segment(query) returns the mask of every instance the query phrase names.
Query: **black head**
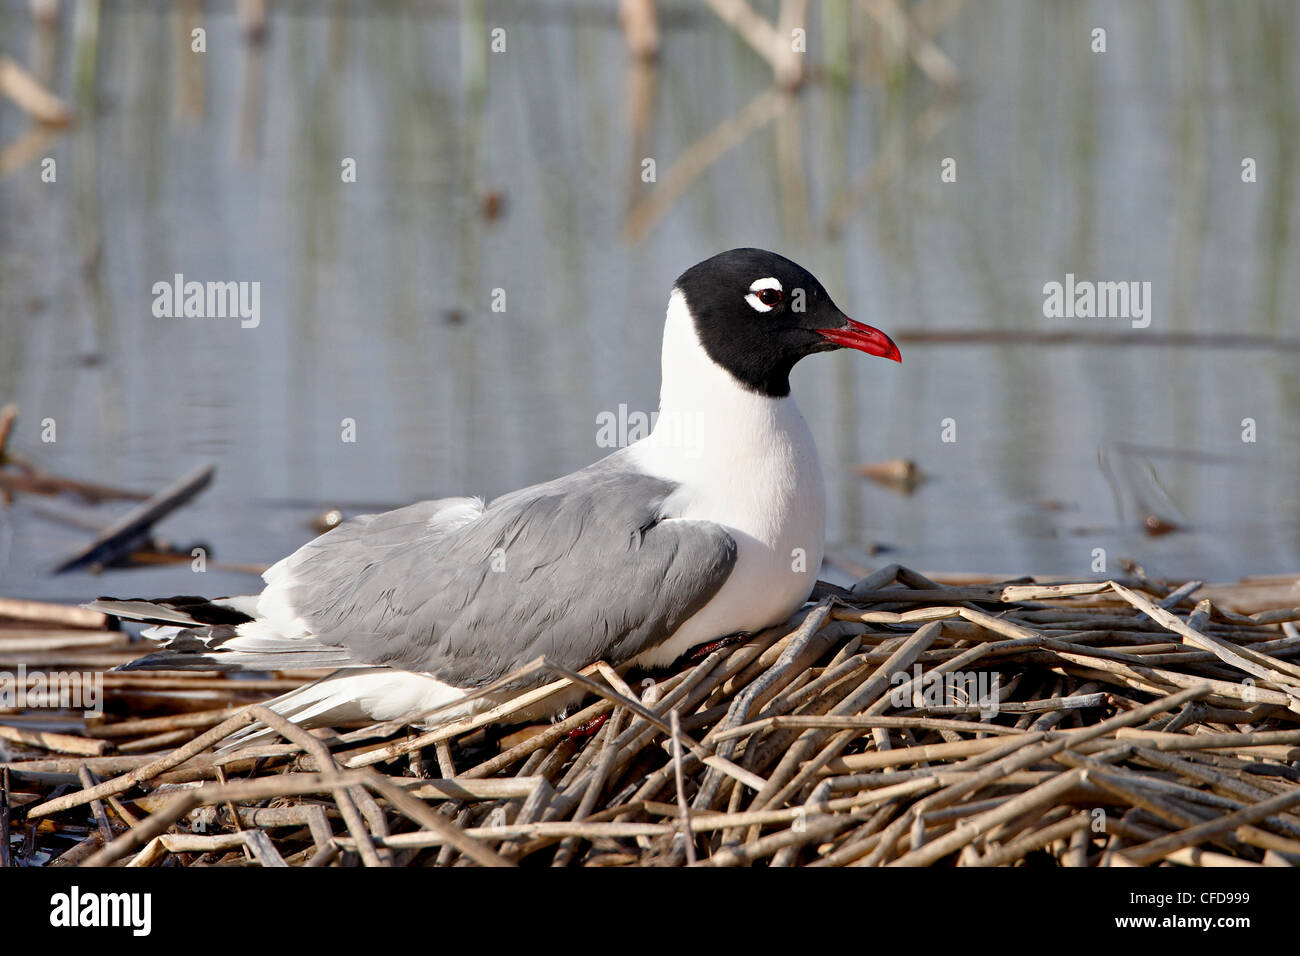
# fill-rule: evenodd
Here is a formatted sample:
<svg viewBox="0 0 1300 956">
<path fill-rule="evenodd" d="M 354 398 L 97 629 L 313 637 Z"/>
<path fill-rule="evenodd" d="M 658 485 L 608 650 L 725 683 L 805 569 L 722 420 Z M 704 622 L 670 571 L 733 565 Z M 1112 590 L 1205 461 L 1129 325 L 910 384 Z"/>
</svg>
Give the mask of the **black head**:
<svg viewBox="0 0 1300 956">
<path fill-rule="evenodd" d="M 897 347 L 885 333 L 849 319 L 837 308 L 819 281 L 801 266 L 775 253 L 751 247 L 723 252 L 686 270 L 674 285 L 684 296 L 701 343 L 713 362 L 728 370 L 745 388 L 776 398 L 790 394 L 789 373 L 801 357 L 846 346 L 901 362 Z"/>
</svg>

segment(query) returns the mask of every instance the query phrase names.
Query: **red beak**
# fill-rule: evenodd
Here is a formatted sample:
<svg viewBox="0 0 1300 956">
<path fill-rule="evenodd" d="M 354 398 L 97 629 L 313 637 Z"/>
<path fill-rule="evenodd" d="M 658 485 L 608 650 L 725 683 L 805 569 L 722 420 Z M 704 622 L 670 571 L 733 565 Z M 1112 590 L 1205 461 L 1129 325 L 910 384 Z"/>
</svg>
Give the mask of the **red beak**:
<svg viewBox="0 0 1300 956">
<path fill-rule="evenodd" d="M 837 345 L 862 351 L 868 354 L 887 358 L 901 363 L 901 355 L 897 346 L 888 335 L 873 327 L 846 318 L 847 326 L 842 328 L 816 330 L 821 336 Z"/>
</svg>

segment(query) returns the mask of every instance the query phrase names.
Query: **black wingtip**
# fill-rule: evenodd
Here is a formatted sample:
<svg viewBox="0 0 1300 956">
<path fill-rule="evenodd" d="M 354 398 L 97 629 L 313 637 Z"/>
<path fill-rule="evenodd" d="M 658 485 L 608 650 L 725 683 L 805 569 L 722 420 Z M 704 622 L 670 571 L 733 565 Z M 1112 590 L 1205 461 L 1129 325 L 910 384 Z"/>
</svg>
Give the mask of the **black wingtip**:
<svg viewBox="0 0 1300 956">
<path fill-rule="evenodd" d="M 165 598 L 119 598 L 102 596 L 87 606 L 108 614 L 143 622 L 182 626 L 207 626 L 237 625 L 254 621 L 253 617 L 230 606 L 216 602 L 226 599 L 219 598 L 214 600 L 194 595 L 177 595 Z M 149 607 L 168 612 L 154 617 L 150 616 Z M 176 620 L 176 616 L 182 616 L 189 619 L 183 622 Z"/>
<path fill-rule="evenodd" d="M 227 670 L 231 668 L 210 656 L 199 654 L 163 650 L 149 654 L 113 668 L 114 671 L 159 670 Z"/>
</svg>

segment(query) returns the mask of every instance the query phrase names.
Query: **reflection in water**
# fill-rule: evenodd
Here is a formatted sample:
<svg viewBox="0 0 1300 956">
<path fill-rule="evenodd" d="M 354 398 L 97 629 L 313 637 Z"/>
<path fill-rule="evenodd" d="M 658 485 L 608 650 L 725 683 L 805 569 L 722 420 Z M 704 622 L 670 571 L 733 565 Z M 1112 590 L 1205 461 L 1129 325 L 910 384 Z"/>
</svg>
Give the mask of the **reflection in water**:
<svg viewBox="0 0 1300 956">
<path fill-rule="evenodd" d="M 301 543 L 323 507 L 375 508 L 448 493 L 498 494 L 594 460 L 600 412 L 656 408 L 661 322 L 670 280 L 693 262 L 733 245 L 766 245 L 809 265 L 847 312 L 904 340 L 904 366 L 882 369 L 840 353 L 801 364 L 794 386 L 822 450 L 831 499 L 830 547 L 847 565 L 895 560 L 924 569 L 1089 574 L 1096 547 L 1165 575 L 1223 579 L 1300 567 L 1300 387 L 1296 386 L 1295 67 L 1300 12 L 1287 5 L 931 4 L 908 7 L 831 1 L 809 5 L 806 83 L 793 95 L 774 85 L 774 67 L 701 6 L 661 6 L 657 59 L 631 57 L 612 9 L 570 3 L 271 7 L 264 40 L 250 43 L 231 7 L 65 4 L 57 28 L 34 27 L 26 3 L 0 3 L 0 54 L 11 56 L 73 104 L 77 125 L 56 136 L 0 104 L 0 398 L 24 409 L 13 447 L 60 473 L 153 491 L 206 460 L 219 464 L 215 486 L 160 530 L 177 541 L 210 540 L 218 560 L 269 562 Z M 85 531 L 21 507 L 0 510 L 0 592 L 78 599 L 106 590 L 236 592 L 256 582 L 215 569 L 197 585 L 187 567 L 130 572 L 131 587 L 43 571 L 85 541 Z M 1155 319 L 1145 332 L 1110 319 L 1044 319 L 1042 285 L 1066 275 L 1152 283 Z M 257 330 L 218 318 L 154 319 L 150 288 L 178 273 L 203 281 L 260 281 L 263 319 Z M 908 458 L 929 478 L 909 495 L 861 476 L 861 464 Z M 1087 48 L 1094 21 L 1108 27 L 1108 53 Z M 58 161 L 57 184 L 39 181 L 43 157 Z M 193 28 L 205 29 L 207 54 L 189 52 Z M 44 418 L 58 421 L 58 442 L 39 441 Z M 1178 530 L 1150 535 L 1148 511 Z M 504 28 L 506 52 L 492 53 L 488 36 Z M 357 442 L 341 441 L 342 420 L 356 421 Z M 1241 181 L 1245 157 L 1257 164 L 1257 182 Z M 343 160 L 355 160 L 356 183 L 342 181 Z"/>
</svg>

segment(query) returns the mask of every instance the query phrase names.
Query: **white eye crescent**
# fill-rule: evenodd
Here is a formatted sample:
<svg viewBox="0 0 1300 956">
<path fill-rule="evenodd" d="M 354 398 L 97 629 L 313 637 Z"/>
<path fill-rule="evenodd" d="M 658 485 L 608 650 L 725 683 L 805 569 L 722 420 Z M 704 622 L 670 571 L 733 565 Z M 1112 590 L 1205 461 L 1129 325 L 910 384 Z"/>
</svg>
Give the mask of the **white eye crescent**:
<svg viewBox="0 0 1300 956">
<path fill-rule="evenodd" d="M 780 281 L 773 277 L 766 277 L 755 280 L 751 285 L 749 291 L 745 298 L 747 303 L 758 312 L 769 312 L 781 302 L 783 290 Z"/>
</svg>

